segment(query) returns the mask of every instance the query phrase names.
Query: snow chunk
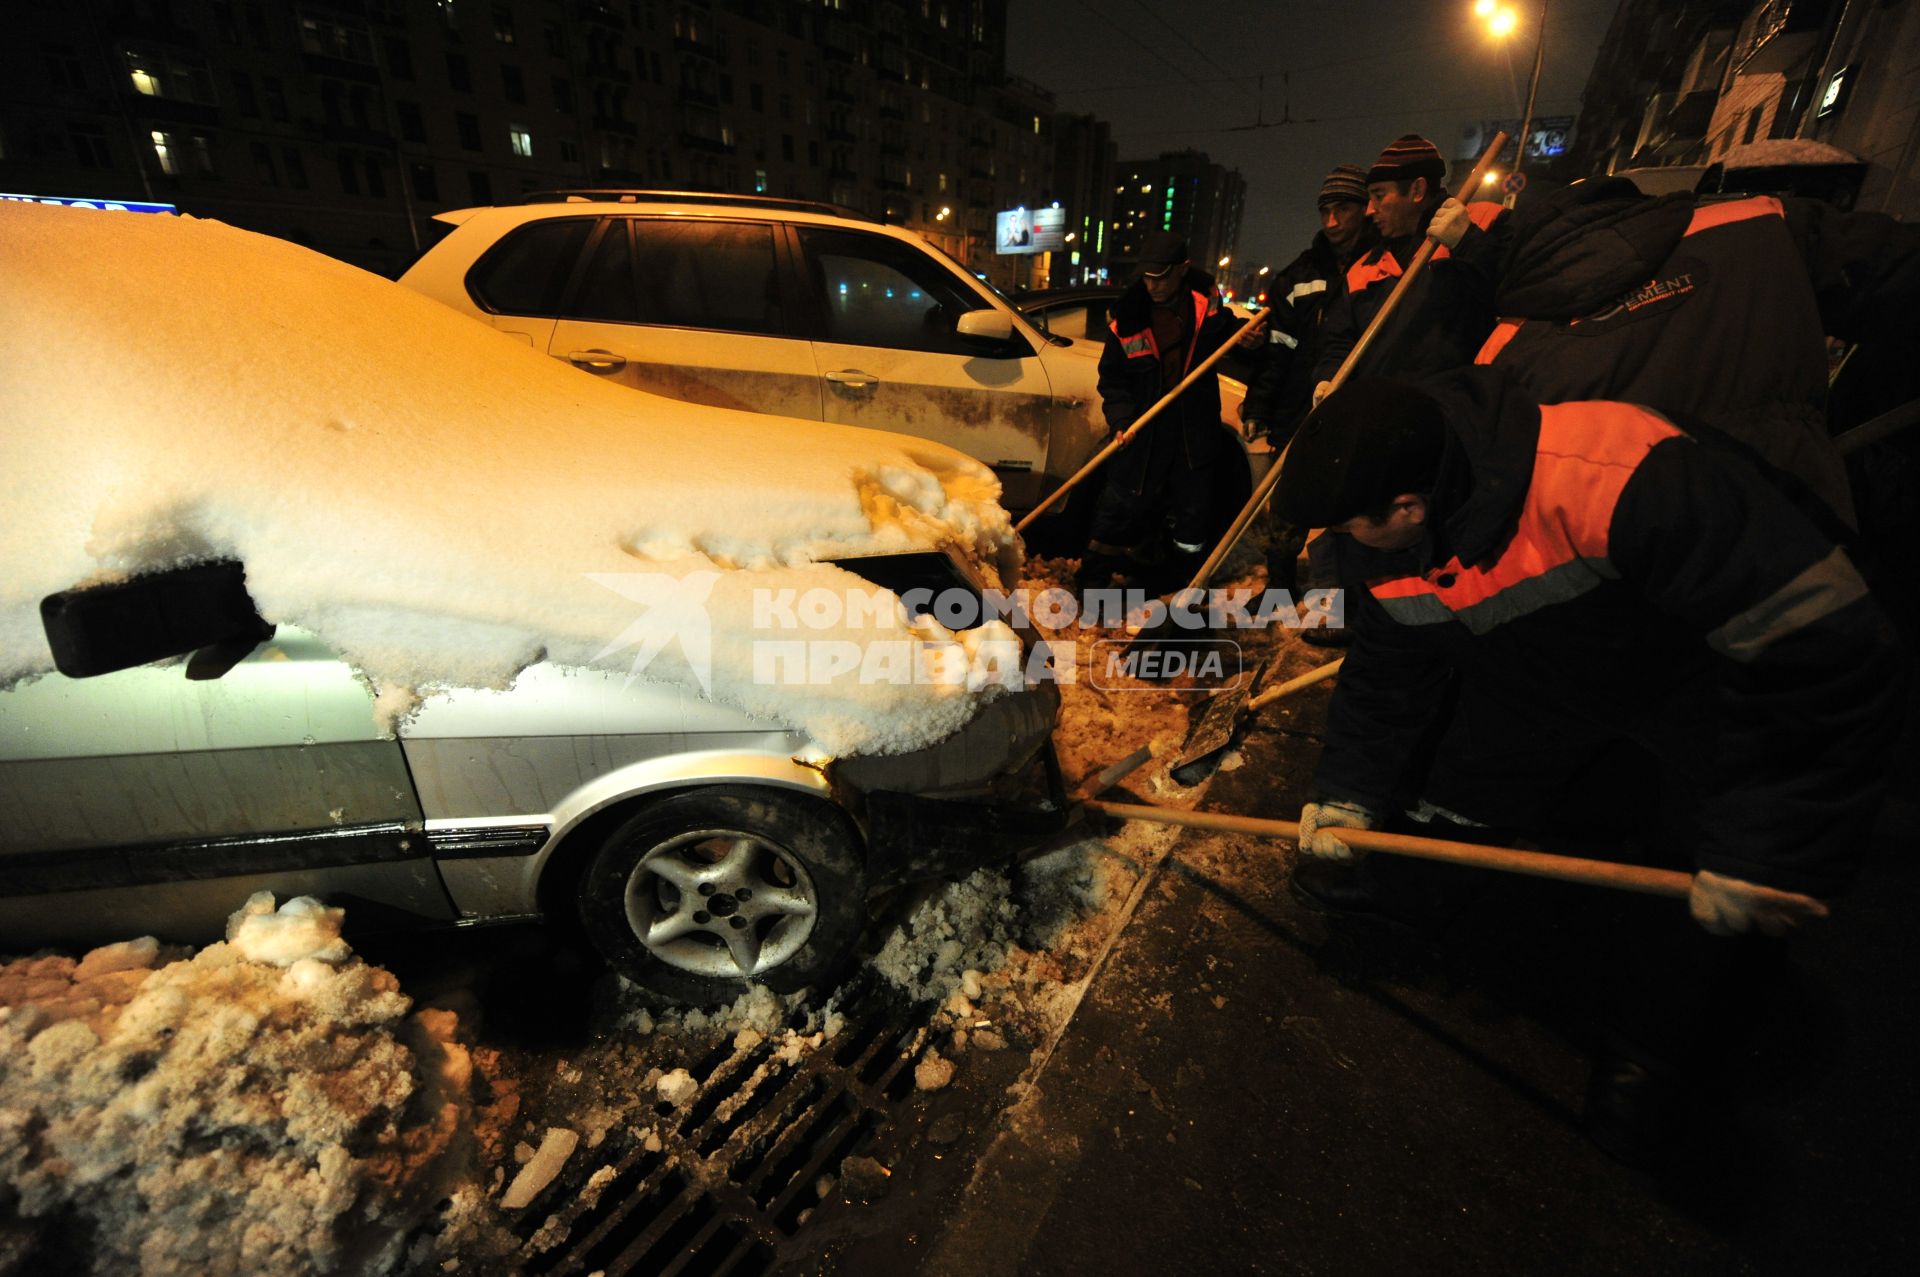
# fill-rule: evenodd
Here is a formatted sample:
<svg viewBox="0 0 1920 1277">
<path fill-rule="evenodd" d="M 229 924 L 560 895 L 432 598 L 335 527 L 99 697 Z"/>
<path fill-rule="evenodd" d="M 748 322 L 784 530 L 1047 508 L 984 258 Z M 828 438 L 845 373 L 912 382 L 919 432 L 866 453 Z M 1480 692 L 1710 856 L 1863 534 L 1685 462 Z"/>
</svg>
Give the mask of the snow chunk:
<svg viewBox="0 0 1920 1277">
<path fill-rule="evenodd" d="M 661 1100 L 677 1108 L 685 1105 L 698 1092 L 698 1083 L 685 1068 L 676 1068 L 660 1077 L 656 1084 L 656 1090 Z"/>
<path fill-rule="evenodd" d="M 942 1089 L 951 1082 L 955 1073 L 955 1064 L 929 1047 L 913 1070 L 917 1090 L 928 1091 Z"/>
<path fill-rule="evenodd" d="M 521 1209 L 528 1205 L 558 1174 L 579 1143 L 579 1133 L 565 1128 L 548 1128 L 539 1148 L 521 1169 L 502 1197 L 501 1204 L 504 1209 Z"/>
<path fill-rule="evenodd" d="M 243 907 L 228 918 L 227 937 L 234 950 L 244 959 L 288 968 L 307 960 L 332 964 L 344 963 L 353 953 L 340 934 L 345 909 L 326 907 L 313 897 L 293 897 L 275 912 L 272 892 L 260 891 L 251 896 Z M 315 981 L 310 974 L 305 981 L 311 987 Z"/>
<path fill-rule="evenodd" d="M 155 937 L 147 936 L 136 939 L 109 944 L 92 950 L 82 958 L 73 975 L 74 982 L 82 982 L 99 976 L 121 971 L 151 969 L 159 952 L 159 943 Z"/>
</svg>

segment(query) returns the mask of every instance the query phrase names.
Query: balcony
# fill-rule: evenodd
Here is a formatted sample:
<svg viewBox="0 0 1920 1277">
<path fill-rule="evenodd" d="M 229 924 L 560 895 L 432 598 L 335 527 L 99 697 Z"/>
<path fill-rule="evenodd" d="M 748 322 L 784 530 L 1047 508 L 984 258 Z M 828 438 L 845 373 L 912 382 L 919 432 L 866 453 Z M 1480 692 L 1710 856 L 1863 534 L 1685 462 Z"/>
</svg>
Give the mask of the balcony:
<svg viewBox="0 0 1920 1277">
<path fill-rule="evenodd" d="M 718 95 L 684 83 L 678 91 L 678 98 L 682 103 L 716 108 L 720 105 Z"/>
<path fill-rule="evenodd" d="M 603 115 L 594 115 L 589 122 L 589 128 L 594 131 L 619 134 L 625 136 L 634 137 L 638 135 L 638 128 L 636 124 L 623 118 Z"/>
<path fill-rule="evenodd" d="M 162 123 L 208 127 L 219 125 L 222 114 L 217 107 L 173 98 L 146 95 L 126 90 L 121 96 L 129 114 L 136 118 Z"/>
<path fill-rule="evenodd" d="M 736 145 L 724 141 L 719 138 L 683 130 L 679 135 L 680 145 L 685 149 L 715 154 L 731 155 L 736 152 Z"/>
<path fill-rule="evenodd" d="M 835 165 L 828 168 L 829 176 L 831 181 L 846 181 L 850 182 L 858 180 L 857 171 L 852 168 Z"/>
<path fill-rule="evenodd" d="M 315 75 L 348 80 L 369 84 L 378 84 L 381 78 L 378 68 L 374 65 L 312 52 L 303 52 L 302 58 L 308 72 Z"/>
<path fill-rule="evenodd" d="M 328 143 L 361 147 L 372 149 L 393 149 L 395 139 L 384 130 L 345 124 L 327 123 L 321 126 L 321 139 Z"/>
<path fill-rule="evenodd" d="M 718 55 L 718 48 L 709 38 L 702 37 L 675 36 L 673 43 L 675 51 L 709 59 L 716 59 Z"/>
</svg>

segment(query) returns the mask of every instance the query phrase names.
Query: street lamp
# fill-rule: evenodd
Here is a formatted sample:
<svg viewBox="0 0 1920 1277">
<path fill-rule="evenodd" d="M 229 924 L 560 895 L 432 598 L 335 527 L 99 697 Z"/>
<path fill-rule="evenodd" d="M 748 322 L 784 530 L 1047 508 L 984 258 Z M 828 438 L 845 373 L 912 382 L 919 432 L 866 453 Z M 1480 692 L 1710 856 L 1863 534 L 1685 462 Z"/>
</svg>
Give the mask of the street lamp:
<svg viewBox="0 0 1920 1277">
<path fill-rule="evenodd" d="M 1534 63 L 1516 149 L 1515 173 L 1522 171 L 1526 162 L 1526 152 L 1543 64 L 1547 0 L 1542 0 L 1538 25 Z M 1475 0 L 1474 13 L 1485 21 L 1491 34 L 1502 40 L 1517 28 L 1518 17 L 1515 10 L 1494 0 Z M 1506 202 L 1511 206 L 1511 194 Z"/>
</svg>

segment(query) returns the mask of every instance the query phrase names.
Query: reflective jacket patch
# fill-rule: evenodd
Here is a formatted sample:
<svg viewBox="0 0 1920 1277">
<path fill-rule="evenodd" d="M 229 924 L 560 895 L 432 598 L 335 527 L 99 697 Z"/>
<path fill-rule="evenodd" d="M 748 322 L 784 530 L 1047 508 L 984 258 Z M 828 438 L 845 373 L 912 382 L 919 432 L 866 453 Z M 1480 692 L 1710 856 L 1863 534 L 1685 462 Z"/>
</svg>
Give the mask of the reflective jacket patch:
<svg viewBox="0 0 1920 1277">
<path fill-rule="evenodd" d="M 1668 421 L 1642 408 L 1614 402 L 1584 402 L 1541 407 L 1539 443 L 1527 495 L 1513 536 L 1492 564 L 1468 567 L 1455 558 L 1429 572 L 1369 582 L 1368 589 L 1397 623 L 1414 626 L 1457 620 L 1476 635 L 1548 606 L 1568 601 L 1619 575 L 1610 561 L 1608 542 L 1614 511 L 1621 493 L 1653 446 L 1682 433 Z"/>
</svg>

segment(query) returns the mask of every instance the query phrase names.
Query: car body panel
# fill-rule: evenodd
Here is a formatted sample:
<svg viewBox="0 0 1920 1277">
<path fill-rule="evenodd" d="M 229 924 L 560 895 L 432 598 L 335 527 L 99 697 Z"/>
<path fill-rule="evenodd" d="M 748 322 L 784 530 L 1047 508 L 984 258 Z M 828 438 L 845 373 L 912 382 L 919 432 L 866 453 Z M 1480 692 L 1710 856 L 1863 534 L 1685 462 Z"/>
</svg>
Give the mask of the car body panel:
<svg viewBox="0 0 1920 1277">
<path fill-rule="evenodd" d="M 457 210 L 436 217 L 455 228 L 400 278 L 402 283 L 607 380 L 679 399 L 906 433 L 954 446 L 993 468 L 1003 483 L 1003 503 L 1012 511 L 1028 510 L 1091 458 L 1108 436 L 1098 390 L 1099 334 L 1063 345 L 1050 341 L 1017 307 L 911 231 L 817 211 L 676 202 L 671 195 L 640 193 L 618 202 L 577 201 Z M 780 314 L 801 317 L 788 338 L 693 327 L 502 315 L 477 302 L 468 286 L 472 271 L 517 228 L 541 221 L 585 217 L 644 226 L 649 222 L 772 223 L 786 235 L 778 255 Z M 826 242 L 840 244 L 857 265 L 886 259 L 938 293 L 937 328 L 948 337 L 966 310 L 992 309 L 1011 317 L 1015 334 L 1012 352 L 834 339 L 830 306 L 851 304 L 861 285 L 887 282 L 876 270 L 837 271 L 822 262 Z M 1227 426 L 1237 432 L 1244 385 L 1222 377 L 1222 412 Z M 588 246 L 576 257 L 567 294 L 571 305 L 597 249 Z"/>
<path fill-rule="evenodd" d="M 244 833 L 312 830 L 422 818 L 399 745 L 377 731 L 372 690 L 312 636 L 288 629 L 215 679 L 189 679 L 185 662 L 154 664 L 86 680 L 50 673 L 3 693 L 0 720 L 0 857 L 25 851 L 217 838 Z"/>
</svg>

